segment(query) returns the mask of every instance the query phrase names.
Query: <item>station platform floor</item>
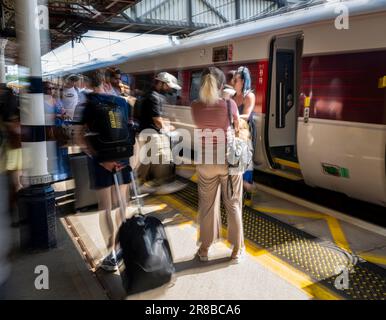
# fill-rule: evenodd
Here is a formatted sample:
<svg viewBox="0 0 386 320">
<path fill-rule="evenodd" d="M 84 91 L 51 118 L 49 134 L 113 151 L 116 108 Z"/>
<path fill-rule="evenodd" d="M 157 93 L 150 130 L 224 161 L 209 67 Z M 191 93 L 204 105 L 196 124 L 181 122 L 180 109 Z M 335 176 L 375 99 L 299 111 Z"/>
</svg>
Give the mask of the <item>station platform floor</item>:
<svg viewBox="0 0 386 320">
<path fill-rule="evenodd" d="M 28 255 L 14 259 L 14 275 L 10 282 L 12 287 L 21 289 L 11 293 L 11 298 L 38 299 L 111 299 L 146 300 L 150 299 L 175 300 L 186 299 L 209 300 L 223 299 L 236 300 L 267 300 L 354 299 L 386 299 L 386 230 L 317 206 L 300 201 L 258 185 L 259 190 L 245 206 L 243 216 L 246 241 L 246 257 L 240 264 L 232 264 L 229 257 L 231 250 L 227 242 L 223 240 L 213 245 L 209 253 L 210 262 L 200 262 L 195 256 L 197 249 L 197 198 L 195 169 L 191 166 L 178 167 L 178 173 L 186 187 L 176 193 L 146 197 L 144 208 L 146 214 L 155 215 L 164 223 L 171 247 L 177 272 L 172 282 L 160 288 L 134 295 L 128 296 L 123 289 L 120 272 L 107 273 L 97 267 L 107 252 L 99 227 L 99 212 L 95 210 L 68 214 L 58 219 L 58 228 L 60 236 L 58 249 L 42 253 Z M 34 275 L 30 268 L 37 263 L 43 264 L 52 262 L 52 290 L 39 292 L 33 289 Z M 222 210 L 224 239 L 226 235 L 226 218 Z M 26 279 L 32 284 L 29 290 L 21 287 Z M 128 217 L 135 212 L 135 207 L 131 205 L 127 210 Z M 347 283 L 337 280 L 347 275 Z"/>
</svg>

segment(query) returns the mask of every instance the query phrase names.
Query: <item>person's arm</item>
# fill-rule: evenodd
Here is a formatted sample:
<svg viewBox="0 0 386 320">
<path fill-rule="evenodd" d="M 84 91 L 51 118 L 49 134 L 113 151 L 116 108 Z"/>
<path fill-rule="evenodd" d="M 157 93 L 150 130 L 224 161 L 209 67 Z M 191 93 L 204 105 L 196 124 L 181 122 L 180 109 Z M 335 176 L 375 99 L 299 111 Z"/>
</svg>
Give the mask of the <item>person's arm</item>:
<svg viewBox="0 0 386 320">
<path fill-rule="evenodd" d="M 237 138 L 239 135 L 240 128 L 239 121 L 239 114 L 238 110 L 237 105 L 233 99 L 231 99 L 231 107 L 233 119 L 235 134 Z"/>
<path fill-rule="evenodd" d="M 162 129 L 164 128 L 164 124 L 163 119 L 162 117 L 154 117 L 152 118 L 154 123 L 157 128 L 161 130 Z"/>
<path fill-rule="evenodd" d="M 255 95 L 251 92 L 245 97 L 244 102 L 244 107 L 243 114 L 239 117 L 245 120 L 248 120 L 251 114 L 254 109 L 255 105 Z"/>
</svg>

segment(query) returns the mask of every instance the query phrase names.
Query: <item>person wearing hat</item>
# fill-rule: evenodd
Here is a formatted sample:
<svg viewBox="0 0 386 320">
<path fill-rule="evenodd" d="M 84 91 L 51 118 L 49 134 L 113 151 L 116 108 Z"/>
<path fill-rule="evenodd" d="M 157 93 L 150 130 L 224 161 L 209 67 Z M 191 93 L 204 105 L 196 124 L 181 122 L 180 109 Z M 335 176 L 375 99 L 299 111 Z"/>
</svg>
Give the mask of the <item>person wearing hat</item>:
<svg viewBox="0 0 386 320">
<path fill-rule="evenodd" d="M 157 152 L 156 156 L 162 158 L 163 161 L 158 164 L 145 164 L 139 159 L 141 163 L 137 171 L 140 182 L 150 181 L 149 179 L 153 178 L 152 185 L 159 186 L 165 182 L 169 182 L 171 178 L 175 179 L 170 173 L 171 164 L 166 164 L 165 161 L 172 160 L 169 140 L 167 133 L 174 130 L 174 127 L 169 124 L 163 116 L 163 105 L 165 101 L 165 95 L 175 90 L 181 90 L 181 88 L 176 77 L 166 72 L 161 72 L 155 76 L 152 89 L 145 95 L 140 104 L 139 117 L 139 121 L 140 131 L 143 133 L 145 129 L 149 132 L 154 132 L 151 135 L 151 142 L 156 146 Z M 146 142 L 140 142 L 140 149 Z"/>
<path fill-rule="evenodd" d="M 78 105 L 80 100 L 79 96 L 80 90 L 80 82 L 81 78 L 79 75 L 73 74 L 72 74 L 65 79 L 65 83 L 63 89 L 62 103 L 65 110 L 67 116 L 72 120 L 74 116 L 75 110 Z"/>
<path fill-rule="evenodd" d="M 160 133 L 162 130 L 167 130 L 166 126 L 162 117 L 162 112 L 163 106 L 165 99 L 164 95 L 174 90 L 181 90 L 177 80 L 174 76 L 166 72 L 162 72 L 155 76 L 154 84 L 152 90 L 145 95 L 143 102 L 141 105 L 140 118 L 140 123 L 141 131 L 145 129 L 153 129 Z"/>
</svg>

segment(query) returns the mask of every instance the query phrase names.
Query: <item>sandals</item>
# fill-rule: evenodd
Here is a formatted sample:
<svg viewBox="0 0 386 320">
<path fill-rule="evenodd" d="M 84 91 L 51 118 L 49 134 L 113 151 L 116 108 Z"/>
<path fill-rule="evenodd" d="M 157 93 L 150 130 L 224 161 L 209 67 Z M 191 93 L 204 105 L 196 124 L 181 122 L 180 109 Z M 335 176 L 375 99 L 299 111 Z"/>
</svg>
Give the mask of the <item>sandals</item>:
<svg viewBox="0 0 386 320">
<path fill-rule="evenodd" d="M 237 250 L 233 250 L 231 255 L 231 259 L 232 263 L 238 264 L 239 263 L 244 259 L 245 253 L 245 248 L 243 247 Z M 201 262 L 206 262 L 209 260 L 208 257 L 208 253 L 209 249 L 204 249 L 200 248 L 197 252 L 196 254 Z"/>
<path fill-rule="evenodd" d="M 202 262 L 207 262 L 209 260 L 208 257 L 208 253 L 209 249 L 204 249 L 200 248 L 197 252 L 197 254 L 196 255 L 200 258 L 198 259 Z"/>
<path fill-rule="evenodd" d="M 241 262 L 244 258 L 245 252 L 245 248 L 243 247 L 237 250 L 238 251 L 233 250 L 232 252 L 231 259 L 232 262 L 237 264 Z"/>
</svg>

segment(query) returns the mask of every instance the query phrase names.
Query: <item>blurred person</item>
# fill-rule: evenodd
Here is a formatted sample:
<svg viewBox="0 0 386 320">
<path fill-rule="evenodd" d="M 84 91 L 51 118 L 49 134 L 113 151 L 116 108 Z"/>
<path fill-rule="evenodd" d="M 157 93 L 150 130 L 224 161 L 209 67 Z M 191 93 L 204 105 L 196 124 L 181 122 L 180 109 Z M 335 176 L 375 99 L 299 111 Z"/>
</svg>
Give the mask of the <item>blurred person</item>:
<svg viewBox="0 0 386 320">
<path fill-rule="evenodd" d="M 223 132 L 222 139 L 215 137 L 203 139 L 202 152 L 204 161 L 202 164 L 198 163 L 196 167 L 198 178 L 198 199 L 199 223 L 200 227 L 199 236 L 200 247 L 197 254 L 201 261 L 207 261 L 210 246 L 216 241 L 220 239 L 221 222 L 220 209 L 220 200 L 224 203 L 228 221 L 228 240 L 233 246 L 231 257 L 234 262 L 239 262 L 242 256 L 244 244 L 242 221 L 242 173 L 229 175 L 229 168 L 227 163 L 221 159 L 225 160 L 226 140 L 226 133 L 230 125 L 230 118 L 232 116 L 237 137 L 239 125 L 239 119 L 237 105 L 233 100 L 224 101 L 221 96 L 226 77 L 220 69 L 212 67 L 204 70 L 199 95 L 199 99 L 193 102 L 191 108 L 193 120 L 197 128 L 201 130 L 218 131 Z M 213 159 L 218 159 L 213 163 L 206 163 L 206 150 L 213 152 Z M 222 149 L 224 154 L 218 154 Z M 222 147 L 218 148 L 221 143 Z"/>
<path fill-rule="evenodd" d="M 115 68 L 108 68 L 105 72 L 105 78 L 104 89 L 107 94 L 119 96 L 122 94 L 121 87 L 121 73 L 119 69 Z"/>
<path fill-rule="evenodd" d="M 93 71 L 85 74 L 87 88 L 90 92 L 86 94 L 87 101 L 86 101 L 82 119 L 83 127 L 83 131 L 80 135 L 81 145 L 85 153 L 89 156 L 90 170 L 90 179 L 92 182 L 92 189 L 96 190 L 98 202 L 98 208 L 101 212 L 99 218 L 100 228 L 106 244 L 108 254 L 101 263 L 101 268 L 107 271 L 114 271 L 118 270 L 118 265 L 122 260 L 121 251 L 117 247 L 117 241 L 116 239 L 117 231 L 114 225 L 112 209 L 119 207 L 118 200 L 114 186 L 113 171 L 117 171 L 119 180 L 122 198 L 126 203 L 128 186 L 130 182 L 130 173 L 131 169 L 128 161 L 114 161 L 99 163 L 93 158 L 94 152 L 83 136 L 88 133 L 87 125 L 93 118 L 93 110 L 98 103 L 110 103 L 119 104 L 121 110 L 125 110 L 124 118 L 129 121 L 130 108 L 125 99 L 108 94 L 105 91 L 103 83 L 103 74 L 99 71 Z M 116 213 L 115 217 L 117 228 L 122 224 L 120 215 Z"/>
<path fill-rule="evenodd" d="M 256 100 L 255 95 L 252 91 L 251 86 L 251 78 L 250 73 L 248 68 L 242 66 L 236 71 L 234 78 L 234 86 L 236 93 L 233 99 L 234 99 L 237 105 L 240 116 L 241 121 L 246 121 L 240 124 L 244 128 L 248 126 L 250 131 L 251 139 L 251 144 L 254 148 L 255 144 L 255 127 L 253 118 L 255 114 L 254 113 L 255 102 Z M 249 166 L 243 176 L 244 184 L 244 188 L 247 193 L 246 197 L 249 198 L 251 192 L 255 191 L 253 183 L 253 160 Z"/>
<path fill-rule="evenodd" d="M 68 179 L 70 175 L 70 167 L 67 143 L 70 138 L 67 131 L 63 126 L 68 117 L 58 94 L 55 93 L 56 87 L 49 81 L 43 81 L 44 104 L 46 125 L 51 127 L 49 133 L 49 140 L 52 140 L 56 141 L 54 152 L 54 154 L 49 154 L 48 157 L 49 161 L 51 160 L 52 165 L 51 172 L 55 181 L 58 181 Z"/>
<path fill-rule="evenodd" d="M 175 181 L 175 172 L 171 173 L 171 165 L 172 159 L 170 145 L 170 138 L 168 134 L 175 129 L 163 116 L 163 106 L 165 102 L 165 95 L 173 90 L 180 90 L 181 88 L 178 84 L 178 80 L 172 75 L 166 72 L 161 72 L 155 77 L 152 89 L 144 95 L 138 110 L 140 131 L 151 129 L 154 133 L 151 137 L 151 141 L 156 147 L 157 155 L 152 155 L 160 158 L 160 164 L 140 164 L 138 170 L 138 175 L 141 183 L 144 184 L 146 181 L 145 189 L 150 192 L 155 191 L 151 188 L 158 188 L 164 183 Z M 140 148 L 143 146 L 144 142 L 141 142 Z M 162 159 L 169 163 L 162 163 Z"/>
<path fill-rule="evenodd" d="M 235 76 L 237 71 L 235 70 L 231 70 L 227 72 L 226 77 L 226 85 L 233 87 L 235 86 Z"/>
<path fill-rule="evenodd" d="M 73 75 L 68 76 L 65 80 L 64 87 L 63 85 L 62 99 L 63 107 L 67 116 L 72 120 L 74 116 L 74 113 L 76 108 L 79 103 L 79 94 L 81 90 L 80 85 L 81 87 L 81 77 L 78 75 L 73 74 Z"/>
<path fill-rule="evenodd" d="M 137 99 L 131 95 L 131 92 L 130 87 L 124 84 L 123 83 L 121 79 L 121 71 L 117 68 L 112 67 L 114 68 L 108 68 L 105 72 L 105 76 L 104 89 L 107 94 L 124 97 L 123 98 L 127 101 L 125 102 L 129 103 L 133 108 Z"/>
<path fill-rule="evenodd" d="M 44 104 L 46 125 L 60 125 L 66 116 L 66 112 L 62 103 L 60 99 L 55 93 L 55 87 L 52 83 L 48 81 L 43 81 Z"/>
<path fill-rule="evenodd" d="M 236 72 L 236 70 L 230 70 L 226 75 L 226 84 L 224 85 L 223 92 L 223 98 L 226 100 L 233 99 L 233 98 L 236 93 L 235 89 L 234 88 L 234 79 Z"/>
<path fill-rule="evenodd" d="M 8 204 L 8 183 L 7 179 L 5 158 L 6 146 L 6 134 L 5 123 L 9 121 L 12 113 L 8 105 L 4 104 L 4 95 L 6 95 L 6 88 L 4 84 L 0 84 L 0 91 L 1 102 L 0 107 L 0 192 L 0 244 L 0 300 L 5 299 L 6 291 L 6 283 L 10 273 L 10 264 L 8 259 L 8 255 L 11 244 L 11 238 L 9 227 L 10 223 L 9 219 Z"/>
<path fill-rule="evenodd" d="M 9 194 L 9 205 L 13 226 L 17 226 L 18 222 L 17 205 L 17 193 L 22 187 L 20 180 L 22 169 L 22 160 L 21 137 L 20 114 L 18 99 L 11 88 L 9 88 L 2 84 L 0 88 L 0 106 L 3 116 L 3 125 L 7 139 L 5 143 L 6 149 L 5 148 L 6 168 L 9 178 L 10 191 Z"/>
</svg>

